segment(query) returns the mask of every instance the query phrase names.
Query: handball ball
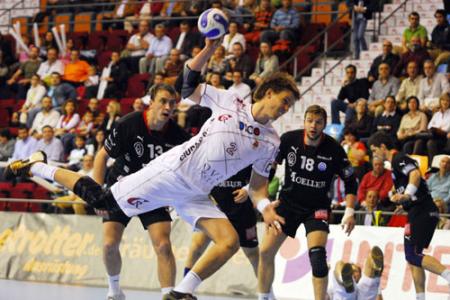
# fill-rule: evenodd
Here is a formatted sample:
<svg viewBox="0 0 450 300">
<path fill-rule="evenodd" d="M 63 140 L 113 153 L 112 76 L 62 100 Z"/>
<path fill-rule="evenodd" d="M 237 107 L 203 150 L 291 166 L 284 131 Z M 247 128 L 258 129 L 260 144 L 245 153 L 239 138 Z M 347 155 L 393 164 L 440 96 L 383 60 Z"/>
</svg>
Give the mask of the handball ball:
<svg viewBox="0 0 450 300">
<path fill-rule="evenodd" d="M 200 16 L 198 20 L 198 28 L 201 33 L 207 38 L 212 40 L 217 39 L 223 36 L 227 32 L 228 28 L 228 19 L 224 13 L 220 10 L 215 8 L 211 8 L 203 12 Z"/>
</svg>

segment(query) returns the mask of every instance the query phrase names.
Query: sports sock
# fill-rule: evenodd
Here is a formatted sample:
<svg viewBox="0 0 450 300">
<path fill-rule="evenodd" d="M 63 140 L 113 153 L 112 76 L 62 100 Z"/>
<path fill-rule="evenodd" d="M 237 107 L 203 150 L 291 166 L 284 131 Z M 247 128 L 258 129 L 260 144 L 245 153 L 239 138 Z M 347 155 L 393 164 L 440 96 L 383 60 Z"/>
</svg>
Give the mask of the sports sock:
<svg viewBox="0 0 450 300">
<path fill-rule="evenodd" d="M 175 288 L 174 290 L 181 293 L 186 293 L 193 294 L 196 289 L 201 283 L 202 281 L 199 276 L 192 271 L 189 271 L 189 272 Z"/>
<path fill-rule="evenodd" d="M 425 293 L 417 293 L 416 296 L 416 300 L 425 300 Z"/>
<path fill-rule="evenodd" d="M 258 293 L 258 300 L 270 300 L 270 293 Z"/>
<path fill-rule="evenodd" d="M 169 286 L 171 287 L 167 287 L 161 288 L 161 291 L 162 295 L 168 294 L 169 293 L 173 290 L 173 286 Z"/>
<path fill-rule="evenodd" d="M 450 285 L 450 270 L 447 269 L 445 270 L 441 273 L 441 275 Z"/>
<path fill-rule="evenodd" d="M 37 162 L 32 165 L 30 170 L 33 175 L 52 181 L 54 181 L 54 177 L 56 170 L 57 172 L 57 167 L 48 165 L 44 163 L 40 162 Z"/>
<path fill-rule="evenodd" d="M 273 288 L 271 288 L 269 294 L 269 300 L 276 300 L 273 290 Z"/>
<path fill-rule="evenodd" d="M 109 289 L 108 294 L 116 295 L 120 293 L 120 286 L 119 282 L 120 278 L 120 274 L 116 274 L 118 275 L 110 276 L 108 274 L 108 279 Z"/>
</svg>

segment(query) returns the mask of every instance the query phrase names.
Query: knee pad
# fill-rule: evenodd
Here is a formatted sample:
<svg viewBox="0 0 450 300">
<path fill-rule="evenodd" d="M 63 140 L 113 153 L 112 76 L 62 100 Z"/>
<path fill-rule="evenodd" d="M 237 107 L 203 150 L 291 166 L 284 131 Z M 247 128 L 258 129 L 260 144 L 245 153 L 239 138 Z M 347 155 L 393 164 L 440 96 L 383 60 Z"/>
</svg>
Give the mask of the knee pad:
<svg viewBox="0 0 450 300">
<path fill-rule="evenodd" d="M 309 256 L 312 269 L 313 276 L 315 277 L 322 278 L 327 276 L 328 274 L 328 267 L 326 259 L 326 251 L 324 247 L 314 247 L 309 250 Z"/>
<path fill-rule="evenodd" d="M 90 205 L 95 208 L 102 209 L 107 207 L 102 200 L 103 192 L 102 187 L 91 178 L 87 176 L 83 176 L 76 182 L 73 191 L 75 194 L 85 201 Z"/>
<path fill-rule="evenodd" d="M 408 263 L 410 263 L 410 264 L 418 267 L 422 267 L 423 254 L 422 253 L 423 250 L 419 251 L 415 245 L 404 245 L 405 257 Z"/>
</svg>

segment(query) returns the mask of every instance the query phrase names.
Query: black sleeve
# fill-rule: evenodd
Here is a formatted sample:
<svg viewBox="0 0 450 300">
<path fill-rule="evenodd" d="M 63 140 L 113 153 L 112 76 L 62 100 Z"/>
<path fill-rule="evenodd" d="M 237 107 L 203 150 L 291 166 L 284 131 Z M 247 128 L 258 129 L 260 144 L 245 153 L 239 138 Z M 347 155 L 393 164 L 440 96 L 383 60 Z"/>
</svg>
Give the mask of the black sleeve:
<svg viewBox="0 0 450 300">
<path fill-rule="evenodd" d="M 347 99 L 346 87 L 343 86 L 343 88 L 342 86 L 337 97 L 337 99 L 344 101 L 346 99 Z"/>
<path fill-rule="evenodd" d="M 356 195 L 357 193 L 358 186 L 356 178 L 354 174 L 354 170 L 349 161 L 347 155 L 342 147 L 336 143 L 335 145 L 336 151 L 335 150 L 336 156 L 336 172 L 339 176 L 344 182 L 345 190 L 346 194 L 351 194 Z"/>
<path fill-rule="evenodd" d="M 399 154 L 394 157 L 394 158 L 392 162 L 392 168 L 400 172 L 406 176 L 409 176 L 409 173 L 414 170 L 419 169 L 419 167 L 417 161 L 403 154 Z"/>
<path fill-rule="evenodd" d="M 113 158 L 116 158 L 122 155 L 124 152 L 123 148 L 124 142 L 122 142 L 122 137 L 127 136 L 124 132 L 125 127 L 122 122 L 116 122 L 116 126 L 111 130 L 108 136 L 105 140 L 104 147 L 109 156 Z"/>
<path fill-rule="evenodd" d="M 279 148 L 279 151 L 275 160 L 278 164 L 282 164 L 283 161 L 286 156 L 286 150 L 288 142 L 287 139 L 287 133 L 286 133 L 282 135 L 280 139 L 281 140 Z"/>
<path fill-rule="evenodd" d="M 360 98 L 368 99 L 369 97 L 369 92 L 370 84 L 368 80 L 369 79 L 363 78 L 365 79 L 359 79 L 359 81 L 361 88 L 360 93 Z"/>
<path fill-rule="evenodd" d="M 372 76 L 376 78 L 378 77 L 378 66 L 379 62 L 378 61 L 378 57 L 374 59 L 370 68 L 369 73 L 369 74 L 367 75 Z"/>
</svg>

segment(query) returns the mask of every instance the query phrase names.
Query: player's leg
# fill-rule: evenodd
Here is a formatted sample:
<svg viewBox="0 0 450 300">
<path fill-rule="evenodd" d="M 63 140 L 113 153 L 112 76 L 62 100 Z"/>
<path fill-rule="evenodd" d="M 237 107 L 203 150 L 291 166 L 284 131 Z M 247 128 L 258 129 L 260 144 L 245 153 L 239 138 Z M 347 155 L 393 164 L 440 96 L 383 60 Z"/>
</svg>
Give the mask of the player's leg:
<svg viewBox="0 0 450 300">
<path fill-rule="evenodd" d="M 147 228 L 153 247 L 157 257 L 158 277 L 160 283 L 162 294 L 166 294 L 170 292 L 173 288 L 175 283 L 176 269 L 176 265 L 175 260 L 170 241 L 171 223 L 170 221 L 164 221 L 151 224 Z"/>
<path fill-rule="evenodd" d="M 108 299 L 114 300 L 125 299 L 123 293 L 120 288 L 120 276 L 122 261 L 119 248 L 122 238 L 125 227 L 125 225 L 119 222 L 113 221 L 105 221 L 103 224 L 103 260 L 108 276 L 108 283 L 109 287 L 108 292 Z"/>
<path fill-rule="evenodd" d="M 194 231 L 191 238 L 191 243 L 188 255 L 185 264 L 184 272 L 184 276 L 189 272 L 200 257 L 203 254 L 210 242 L 210 240 L 206 234 L 204 232 L 200 231 Z"/>
<path fill-rule="evenodd" d="M 254 271 L 256 277 L 258 275 L 258 271 L 259 255 L 259 247 L 257 246 L 255 247 L 241 247 L 241 248 L 251 264 Z"/>
<path fill-rule="evenodd" d="M 287 237 L 284 233 L 279 234 L 275 235 L 271 228 L 266 231 L 260 246 L 260 250 L 258 270 L 258 287 L 259 299 L 269 299 L 271 287 L 274 279 L 275 265 L 275 256 L 281 246 Z"/>
<path fill-rule="evenodd" d="M 352 265 L 341 260 L 336 263 L 334 270 L 331 275 L 331 282 L 329 291 L 329 295 L 331 300 L 352 300 L 356 299 L 356 294 L 354 282 L 353 277 L 353 272 Z"/>
<path fill-rule="evenodd" d="M 357 285 L 357 291 L 358 299 L 376 300 L 381 294 L 380 287 L 381 277 L 384 267 L 384 256 L 382 251 L 378 246 L 374 246 L 371 250 L 365 262 L 364 267 L 361 278 Z"/>
<path fill-rule="evenodd" d="M 310 261 L 312 269 L 313 276 L 312 281 L 313 281 L 315 300 L 325 300 L 328 282 L 328 268 L 326 256 L 326 251 L 325 247 L 327 242 L 328 236 L 328 231 L 315 230 L 308 233 L 307 236 L 307 241 L 309 252 Z M 305 227 L 307 226 L 305 223 Z"/>
</svg>

